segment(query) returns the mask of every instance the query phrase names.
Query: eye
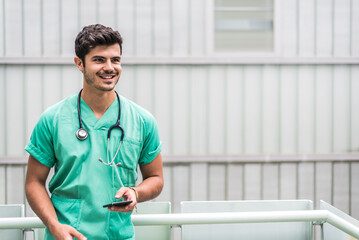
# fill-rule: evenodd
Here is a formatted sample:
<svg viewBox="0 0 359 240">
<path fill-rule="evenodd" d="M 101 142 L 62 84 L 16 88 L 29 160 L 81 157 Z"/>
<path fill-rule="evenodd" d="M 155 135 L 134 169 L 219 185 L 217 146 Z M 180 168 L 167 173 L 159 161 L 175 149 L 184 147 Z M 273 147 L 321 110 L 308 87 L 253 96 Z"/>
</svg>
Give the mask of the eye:
<svg viewBox="0 0 359 240">
<path fill-rule="evenodd" d="M 102 63 L 104 60 L 101 58 L 94 58 L 93 61 L 97 63 Z"/>
<path fill-rule="evenodd" d="M 121 61 L 121 59 L 119 58 L 116 58 L 112 59 L 112 62 L 115 63 L 120 63 Z"/>
</svg>

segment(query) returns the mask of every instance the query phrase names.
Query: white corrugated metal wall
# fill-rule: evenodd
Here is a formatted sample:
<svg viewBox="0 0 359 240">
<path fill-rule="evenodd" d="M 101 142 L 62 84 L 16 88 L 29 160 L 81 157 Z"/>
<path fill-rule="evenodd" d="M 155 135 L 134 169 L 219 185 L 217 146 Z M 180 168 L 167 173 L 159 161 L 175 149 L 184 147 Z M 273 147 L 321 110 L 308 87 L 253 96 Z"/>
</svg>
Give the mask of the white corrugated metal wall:
<svg viewBox="0 0 359 240">
<path fill-rule="evenodd" d="M 359 0 L 276 0 L 274 9 L 275 47 L 273 54 L 217 54 L 213 52 L 213 0 L 186 1 L 174 0 L 138 0 L 132 1 L 116 0 L 48 0 L 0 0 L 0 155 L 4 158 L 25 156 L 24 147 L 38 118 L 43 110 L 63 98 L 78 91 L 81 86 L 81 75 L 72 63 L 74 38 L 83 25 L 101 23 L 119 30 L 124 38 L 123 74 L 118 87 L 118 91 L 151 111 L 157 117 L 164 146 L 163 154 L 168 157 L 165 163 L 166 186 L 160 199 L 174 202 L 176 212 L 180 200 L 265 199 L 309 198 L 317 201 L 322 198 L 358 218 L 359 193 L 357 189 L 359 165 L 357 161 L 338 162 L 330 159 L 326 162 L 306 161 L 301 154 L 357 153 L 359 149 L 359 71 Z M 22 189 L 24 165 L 4 165 L 0 166 L 0 203 L 24 202 L 24 194 Z M 296 162 L 268 162 L 266 158 L 246 164 L 244 159 L 226 162 L 226 156 L 247 156 L 253 154 L 259 155 L 276 154 L 298 155 Z M 200 156 L 222 156 L 215 161 L 195 161 Z M 193 156 L 193 162 L 183 162 L 183 156 Z"/>
</svg>

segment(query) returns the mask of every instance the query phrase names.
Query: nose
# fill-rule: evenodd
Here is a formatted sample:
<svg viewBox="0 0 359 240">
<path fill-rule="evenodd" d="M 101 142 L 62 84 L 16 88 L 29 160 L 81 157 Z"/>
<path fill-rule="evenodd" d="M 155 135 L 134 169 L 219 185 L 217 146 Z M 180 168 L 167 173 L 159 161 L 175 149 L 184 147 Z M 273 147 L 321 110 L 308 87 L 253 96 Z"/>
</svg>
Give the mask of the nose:
<svg viewBox="0 0 359 240">
<path fill-rule="evenodd" d="M 109 60 L 105 62 L 103 67 L 104 71 L 110 71 L 114 70 L 113 64 L 112 64 L 111 60 Z"/>
</svg>

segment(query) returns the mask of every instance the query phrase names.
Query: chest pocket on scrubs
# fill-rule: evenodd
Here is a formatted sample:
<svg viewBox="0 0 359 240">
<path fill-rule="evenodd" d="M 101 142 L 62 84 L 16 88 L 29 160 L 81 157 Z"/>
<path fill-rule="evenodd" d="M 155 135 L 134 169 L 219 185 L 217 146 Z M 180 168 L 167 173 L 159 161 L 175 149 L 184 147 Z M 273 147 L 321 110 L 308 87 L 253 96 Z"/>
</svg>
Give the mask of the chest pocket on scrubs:
<svg viewBox="0 0 359 240">
<path fill-rule="evenodd" d="M 123 186 L 134 186 L 136 182 L 138 176 L 137 171 L 138 162 L 141 151 L 141 143 L 135 140 L 128 138 L 124 138 L 119 154 L 116 158 L 115 163 L 121 163 L 120 166 L 115 167 L 115 171 L 118 173 L 115 173 L 115 182 L 114 186 L 118 189 Z"/>
</svg>

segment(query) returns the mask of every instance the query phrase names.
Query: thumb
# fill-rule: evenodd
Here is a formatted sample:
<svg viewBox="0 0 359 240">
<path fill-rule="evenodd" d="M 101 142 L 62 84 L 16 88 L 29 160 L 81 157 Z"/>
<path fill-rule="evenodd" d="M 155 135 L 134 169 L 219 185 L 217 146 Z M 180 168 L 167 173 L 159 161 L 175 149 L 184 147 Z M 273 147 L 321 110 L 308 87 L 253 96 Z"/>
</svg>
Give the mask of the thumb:
<svg viewBox="0 0 359 240">
<path fill-rule="evenodd" d="M 118 190 L 115 196 L 116 200 L 117 199 L 121 198 L 124 194 L 126 190 L 126 188 L 125 187 L 121 187 L 120 190 Z"/>
<path fill-rule="evenodd" d="M 73 237 L 74 237 L 79 240 L 87 240 L 87 238 L 82 234 L 75 229 L 73 228 L 70 232 L 70 233 L 72 236 Z"/>
</svg>

